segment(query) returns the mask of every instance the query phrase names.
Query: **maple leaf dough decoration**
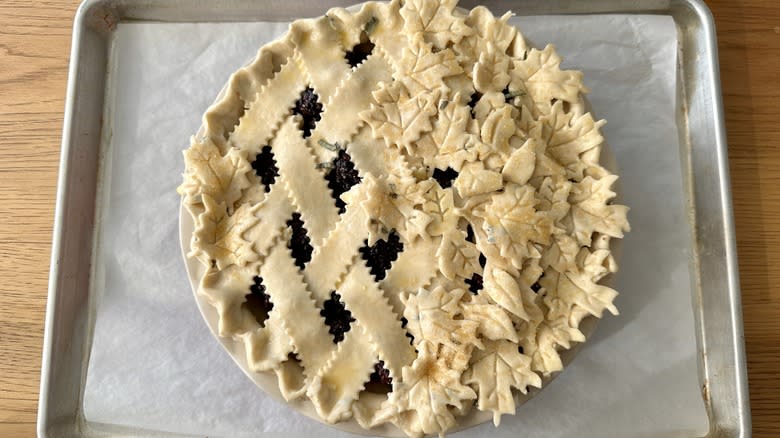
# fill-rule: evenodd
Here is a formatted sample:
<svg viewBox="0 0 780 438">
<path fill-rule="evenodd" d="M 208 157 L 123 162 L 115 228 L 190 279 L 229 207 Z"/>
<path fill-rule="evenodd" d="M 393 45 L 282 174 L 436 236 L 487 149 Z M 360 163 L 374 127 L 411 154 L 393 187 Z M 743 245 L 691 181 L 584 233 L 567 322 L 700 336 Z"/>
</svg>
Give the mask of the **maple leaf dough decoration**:
<svg viewBox="0 0 780 438">
<path fill-rule="evenodd" d="M 478 323 L 478 333 L 488 339 L 493 340 L 498 340 L 505 339 L 516 344 L 518 340 L 518 335 L 509 314 L 500 306 L 492 303 L 482 295 L 477 295 L 468 303 L 463 305 L 463 312 L 464 318 Z"/>
<path fill-rule="evenodd" d="M 494 412 L 493 423 L 499 426 L 501 414 L 515 414 L 515 402 L 512 388 L 516 388 L 523 394 L 527 393 L 527 388 L 531 386 L 539 388 L 542 384 L 541 377 L 531 369 L 531 358 L 519 353 L 516 343 L 504 340 L 492 341 L 484 341 L 485 348 L 474 352 L 472 359 L 472 366 L 465 379 L 465 383 L 474 384 L 478 389 L 478 409 L 485 411 L 489 410 Z"/>
<path fill-rule="evenodd" d="M 492 91 L 500 91 L 507 87 L 510 81 L 509 71 L 509 59 L 504 53 L 498 52 L 493 43 L 488 42 L 486 51 L 480 53 L 478 62 L 474 65 L 473 74 L 473 79 L 476 90 L 483 94 Z"/>
<path fill-rule="evenodd" d="M 423 41 L 421 35 L 413 37 L 410 46 L 404 50 L 404 56 L 400 64 L 401 70 L 394 78 L 402 83 L 414 94 L 433 90 L 444 86 L 444 79 L 462 73 L 462 69 L 456 60 L 454 52 L 448 49 L 434 53 L 431 46 Z"/>
<path fill-rule="evenodd" d="M 454 426 L 456 421 L 450 407 L 462 409 L 464 403 L 477 398 L 474 390 L 461 382 L 461 374 L 448 366 L 441 358 L 437 358 L 437 348 L 434 343 L 426 340 L 418 343 L 419 355 L 411 365 L 403 368 L 401 381 L 394 389 L 376 417 L 375 424 L 391 421 L 411 437 L 420 437 L 426 434 L 440 433 Z"/>
<path fill-rule="evenodd" d="M 534 243 L 545 245 L 549 244 L 554 225 L 546 212 L 537 211 L 536 206 L 537 202 L 533 187 L 507 184 L 503 192 L 493 194 L 484 202 L 473 209 L 471 214 L 483 220 L 482 228 L 486 234 L 486 242 L 499 248 L 501 256 L 511 261 L 513 266 L 521 268 L 524 259 L 534 253 L 529 244 Z"/>
<path fill-rule="evenodd" d="M 469 35 L 473 32 L 465 23 L 465 19 L 452 15 L 458 0 L 442 0 L 438 1 L 418 0 L 407 0 L 401 11 L 404 21 L 404 30 L 411 35 L 421 34 L 425 41 L 432 44 L 439 49 L 444 49 L 449 42 L 457 43 L 465 36 Z"/>
<path fill-rule="evenodd" d="M 456 319 L 456 315 L 461 313 L 460 302 L 465 292 L 462 288 L 449 291 L 440 286 L 430 291 L 426 289 L 421 289 L 416 293 L 401 298 L 405 305 L 404 316 L 408 320 L 407 329 L 414 337 L 416 345 L 424 341 L 432 342 L 437 345 L 445 345 L 457 349 L 469 342 L 474 343 L 479 341 L 471 335 L 479 325 L 475 322 L 462 319 Z"/>
<path fill-rule="evenodd" d="M 514 393 L 541 386 L 542 378 L 562 369 L 560 350 L 586 339 L 579 327 L 583 318 L 617 312 L 613 301 L 618 292 L 598 282 L 618 269 L 610 251 L 610 241 L 628 231 L 627 207 L 614 204 L 616 176 L 600 165 L 603 123 L 584 111 L 582 73 L 560 69 L 561 59 L 550 44 L 541 50 L 529 48 L 516 28 L 508 24 L 510 12 L 497 19 L 483 6 L 466 13 L 456 8 L 456 0 L 398 0 L 387 3 L 368 2 L 358 11 L 335 8 L 319 19 L 298 20 L 286 37 L 263 48 L 254 63 L 235 74 L 222 97 L 206 114 L 203 128 L 184 155 L 186 168 L 179 192 L 195 223 L 190 255 L 206 267 L 197 292 L 216 308 L 219 318 L 218 334 L 244 343 L 252 369 L 276 372 L 282 393 L 290 399 L 307 396 L 320 408 L 336 402 L 338 409 L 320 409 L 326 422 L 356 419 L 364 428 L 389 421 L 411 436 L 445 432 L 473 407 L 492 412 L 496 426 L 503 414 L 515 412 Z M 359 254 L 361 245 L 373 245 L 395 231 L 403 247 L 382 280 L 360 292 L 342 293 L 343 306 L 354 315 L 372 315 L 378 302 L 390 304 L 375 321 L 358 316 L 339 345 L 302 339 L 332 339 L 325 323 L 300 321 L 299 311 L 316 318 L 329 293 L 370 275 Z M 304 228 L 322 232 L 313 246 L 312 260 L 300 270 L 287 248 L 289 216 L 303 213 Z M 337 158 L 343 171 L 353 166 L 359 182 L 340 196 L 347 208 L 342 215 L 322 213 L 331 192 L 321 179 L 334 169 Z M 260 272 L 274 307 L 262 328 L 244 305 L 245 297 Z M 399 359 L 382 339 L 387 333 L 362 333 L 370 326 L 401 331 L 401 316 L 419 355 Z M 386 360 L 394 388 L 387 397 L 364 397 L 362 376 L 369 376 L 378 360 Z M 301 107 L 315 122 L 309 139 L 298 133 L 289 113 L 310 87 L 322 106 L 322 112 Z M 270 186 L 253 187 L 253 160 L 266 143 L 271 148 L 277 181 Z M 301 353 L 303 366 L 286 358 L 293 351 Z M 347 62 L 347 54 L 365 59 L 354 66 Z M 345 378 L 338 373 L 345 365 L 351 370 Z M 291 331 L 288 321 L 304 324 Z M 437 170 L 449 176 L 433 180 Z"/>
<path fill-rule="evenodd" d="M 554 99 L 569 102 L 578 102 L 580 94 L 589 91 L 582 85 L 582 72 L 567 70 L 563 72 L 560 68 L 561 58 L 555 51 L 554 45 L 549 44 L 541 51 L 533 48 L 528 51 L 526 59 L 522 60 L 515 60 L 510 74 L 512 78 L 510 85 L 523 86 L 533 98 L 535 102 L 548 104 Z"/>
<path fill-rule="evenodd" d="M 436 105 L 438 101 L 438 91 L 411 96 L 405 85 L 399 82 L 394 82 L 390 84 L 381 83 L 378 90 L 372 93 L 377 104 L 372 104 L 370 109 L 360 113 L 360 117 L 370 125 L 375 138 L 384 139 L 388 147 L 396 145 L 403 148 L 410 153 L 414 153 L 414 144 L 423 133 L 430 131 L 432 127 L 430 117 L 436 114 Z"/>
<path fill-rule="evenodd" d="M 460 172 L 463 165 L 485 157 L 489 151 L 489 147 L 481 142 L 479 135 L 479 125 L 472 117 L 470 108 L 466 105 L 467 100 L 460 92 L 456 92 L 448 98 L 442 98 L 439 102 L 437 115 L 432 120 L 433 130 L 421 137 L 417 144 L 419 151 L 430 150 L 430 155 L 423 155 L 424 165 L 435 168 L 444 169 L 448 167 Z"/>
<path fill-rule="evenodd" d="M 425 196 L 425 201 L 421 207 L 431 218 L 431 222 L 427 229 L 427 234 L 432 237 L 440 236 L 456 227 L 459 216 L 455 211 L 453 192 L 450 190 L 443 189 L 437 185 L 432 185 Z"/>
<path fill-rule="evenodd" d="M 183 193 L 188 205 L 201 201 L 202 195 L 209 195 L 217 202 L 224 202 L 230 213 L 233 209 L 233 203 L 240 198 L 243 190 L 249 187 L 250 183 L 247 174 L 252 170 L 250 164 L 246 158 L 246 152 L 235 148 L 229 149 L 226 155 L 222 155 L 218 147 L 209 139 L 198 141 L 193 137 L 190 148 L 184 151 L 184 158 L 187 171 L 184 176 L 184 182 L 179 188 L 179 192 Z"/>
<path fill-rule="evenodd" d="M 456 53 L 458 61 L 466 72 L 470 75 L 474 65 L 479 59 L 479 54 L 487 51 L 487 45 L 492 44 L 501 51 L 514 56 L 522 55 L 525 49 L 525 43 L 521 37 L 517 38 L 519 34 L 516 28 L 507 23 L 513 14 L 509 12 L 505 13 L 500 19 L 496 19 L 488 9 L 482 6 L 478 6 L 470 11 L 469 15 L 466 19 L 466 23 L 474 30 L 472 34 L 461 39 L 453 48 Z M 510 53 L 509 48 L 514 41 L 514 52 Z"/>
<path fill-rule="evenodd" d="M 589 245 L 591 241 L 591 236 L 596 232 L 613 237 L 622 238 L 624 231 L 629 231 L 626 217 L 628 210 L 627 206 L 607 204 L 617 195 L 610 188 L 617 179 L 617 175 L 612 175 L 596 180 L 588 176 L 573 187 L 569 199 L 571 206 L 571 226 L 579 243 L 585 245 Z"/>
<path fill-rule="evenodd" d="M 204 210 L 198 217 L 193 235 L 192 256 L 199 258 L 204 265 L 215 264 L 218 269 L 224 269 L 233 264 L 243 266 L 249 261 L 257 261 L 259 257 L 252 248 L 252 243 L 244 240 L 243 233 L 256 224 L 258 220 L 253 213 L 254 208 L 246 204 L 241 205 L 232 215 L 227 215 L 227 209 L 224 202 L 218 203 L 207 194 L 202 194 Z"/>
</svg>

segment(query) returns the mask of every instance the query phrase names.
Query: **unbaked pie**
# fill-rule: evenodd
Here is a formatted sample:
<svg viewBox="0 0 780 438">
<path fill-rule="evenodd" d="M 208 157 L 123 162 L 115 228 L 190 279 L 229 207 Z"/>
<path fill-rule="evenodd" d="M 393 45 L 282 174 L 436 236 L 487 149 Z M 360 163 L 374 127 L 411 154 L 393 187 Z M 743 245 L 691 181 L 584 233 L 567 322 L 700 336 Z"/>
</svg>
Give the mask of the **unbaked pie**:
<svg viewBox="0 0 780 438">
<path fill-rule="evenodd" d="M 617 269 L 609 243 L 629 229 L 625 206 L 613 204 L 615 176 L 600 164 L 603 123 L 584 110 L 581 72 L 562 70 L 554 47 L 530 48 L 509 21 L 510 13 L 498 19 L 482 6 L 467 12 L 456 8 L 456 0 L 407 0 L 330 10 L 323 18 L 296 20 L 284 37 L 262 48 L 253 63 L 237 71 L 205 117 L 185 156 L 186 168 L 179 191 L 194 222 L 189 255 L 204 266 L 197 293 L 217 309 L 219 334 L 244 344 L 248 366 L 257 373 L 274 373 L 285 399 L 309 399 L 324 422 L 334 423 L 353 419 L 366 428 L 390 422 L 410 436 L 448 431 L 471 409 L 491 412 L 497 426 L 501 415 L 515 412 L 514 393 L 541 386 L 543 377 L 562 369 L 559 351 L 586 339 L 578 327 L 583 318 L 617 311 L 612 302 L 617 292 L 598 282 Z"/>
</svg>

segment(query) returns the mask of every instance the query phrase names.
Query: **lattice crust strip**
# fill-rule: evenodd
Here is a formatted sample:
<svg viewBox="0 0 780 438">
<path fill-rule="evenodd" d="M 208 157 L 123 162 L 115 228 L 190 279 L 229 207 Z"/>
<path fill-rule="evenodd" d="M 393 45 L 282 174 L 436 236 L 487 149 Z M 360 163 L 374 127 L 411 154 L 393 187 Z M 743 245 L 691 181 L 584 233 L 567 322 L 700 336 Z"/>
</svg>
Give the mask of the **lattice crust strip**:
<svg viewBox="0 0 780 438">
<path fill-rule="evenodd" d="M 365 329 L 370 342 L 374 346 L 376 353 L 385 363 L 385 367 L 390 373 L 391 377 L 400 376 L 402 368 L 413 360 L 415 356 L 414 348 L 410 345 L 400 322 L 382 291 L 373 280 L 368 269 L 360 263 L 356 263 L 350 270 L 339 287 L 343 298 L 357 320 L 362 321 L 362 325 Z"/>
<path fill-rule="evenodd" d="M 379 82 L 392 80 L 390 73 L 390 66 L 380 54 L 370 54 L 367 59 L 357 66 L 354 72 L 349 72 L 342 82 L 340 87 L 330 99 L 326 105 L 317 129 L 308 142 L 312 145 L 319 145 L 321 140 L 333 144 L 347 145 L 363 123 L 359 116 L 360 111 L 368 107 L 372 101 L 371 93 Z M 328 149 L 321 147 L 313 147 L 321 161 L 326 161 Z"/>
<path fill-rule="evenodd" d="M 266 288 L 276 311 L 282 316 L 282 324 L 293 345 L 294 349 L 304 369 L 304 373 L 308 378 L 314 372 L 322 367 L 328 359 L 332 348 L 331 338 L 310 293 L 304 284 L 303 279 L 285 245 L 281 243 L 271 250 L 260 269 L 260 275 L 266 282 Z"/>
<path fill-rule="evenodd" d="M 299 55 L 295 59 L 301 66 L 309 83 L 317 92 L 324 102 L 329 102 L 336 92 L 346 76 L 351 72 L 344 56 L 344 49 L 341 45 L 341 38 L 331 24 L 328 18 L 324 16 L 316 19 L 300 20 L 293 23 L 289 34 L 290 39 Z"/>
<path fill-rule="evenodd" d="M 365 328 L 357 320 L 351 329 L 333 352 L 331 358 L 313 379 L 308 390 L 308 394 L 320 416 L 327 422 L 331 424 L 349 419 L 352 415 L 352 407 L 364 386 L 377 360 L 377 355 L 373 346 L 363 340 L 368 334 Z"/>
<path fill-rule="evenodd" d="M 427 240 L 420 239 L 412 243 L 400 254 L 387 274 L 386 278 L 381 281 L 380 285 L 388 298 L 396 314 L 403 314 L 404 306 L 399 296 L 404 292 L 411 292 L 427 287 L 432 279 L 436 274 L 438 267 L 437 260 L 429 255 L 435 253 L 440 245 L 440 237 Z"/>
<path fill-rule="evenodd" d="M 294 103 L 298 98 L 302 89 L 306 87 L 306 79 L 298 63 L 288 60 L 277 74 L 258 90 L 256 99 L 241 118 L 230 138 L 231 145 L 247 150 L 250 154 L 255 155 L 259 152 L 261 147 L 269 142 L 279 125 L 284 121 Z"/>
<path fill-rule="evenodd" d="M 338 210 L 334 204 L 326 182 L 316 167 L 315 157 L 302 137 L 294 119 L 290 117 L 284 122 L 271 142 L 271 147 L 276 157 L 280 175 L 280 183 L 286 188 L 288 195 L 296 209 L 301 215 L 312 241 L 318 245 L 324 240 L 333 224 L 338 220 Z"/>
<path fill-rule="evenodd" d="M 275 373 L 285 399 L 307 398 L 325 423 L 354 420 L 366 429 L 389 422 L 410 436 L 447 432 L 472 408 L 492 413 L 495 424 L 516 409 L 515 394 L 542 385 L 542 378 L 563 369 L 559 351 L 585 339 L 578 326 L 585 317 L 617 312 L 613 301 L 618 292 L 598 282 L 618 269 L 610 251 L 610 241 L 628 232 L 627 207 L 613 203 L 616 176 L 599 164 L 603 141 L 602 122 L 585 111 L 582 98 L 587 91 L 580 72 L 561 70 L 555 47 L 529 48 L 518 31 L 483 7 L 466 12 L 456 8 L 456 0 L 395 0 L 388 3 L 369 2 L 356 9 L 332 9 L 323 17 L 296 21 L 285 36 L 261 49 L 253 63 L 237 71 L 207 114 L 185 155 L 184 181 L 178 190 L 195 223 L 189 256 L 205 265 L 198 291 L 220 316 L 216 334 L 242 342 L 252 371 Z M 373 393 L 382 384 L 389 393 Z"/>
<path fill-rule="evenodd" d="M 358 193 L 354 196 L 355 200 L 349 204 L 341 219 L 336 225 L 323 243 L 315 249 L 312 255 L 312 259 L 303 272 L 308 286 L 313 292 L 318 304 L 327 299 L 329 292 L 335 289 L 337 284 L 341 277 L 352 263 L 358 250 L 369 230 L 369 216 L 363 204 L 368 198 L 371 191 L 377 183 L 373 177 L 369 174 L 357 188 Z"/>
</svg>

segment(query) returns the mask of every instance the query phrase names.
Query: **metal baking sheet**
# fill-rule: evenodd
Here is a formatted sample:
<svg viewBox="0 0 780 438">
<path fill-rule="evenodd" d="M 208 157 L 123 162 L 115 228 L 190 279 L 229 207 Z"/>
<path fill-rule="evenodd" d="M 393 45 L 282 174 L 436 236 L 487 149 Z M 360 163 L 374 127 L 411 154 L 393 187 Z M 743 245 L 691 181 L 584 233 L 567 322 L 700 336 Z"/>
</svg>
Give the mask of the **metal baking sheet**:
<svg viewBox="0 0 780 438">
<path fill-rule="evenodd" d="M 215 3 L 198 0 L 85 0 L 75 18 L 60 166 L 43 356 L 38 422 L 38 436 L 74 436 L 159 435 L 155 432 L 86 422 L 82 410 L 82 398 L 90 348 L 94 300 L 90 299 L 91 269 L 96 202 L 101 186 L 98 176 L 102 146 L 111 133 L 102 129 L 110 38 L 119 21 L 189 22 L 289 20 L 312 14 L 311 3 L 305 0 L 269 1 L 261 7 L 253 0 L 223 0 Z M 700 0 L 594 0 L 587 2 L 556 0 L 462 1 L 464 8 L 487 3 L 495 10 L 512 9 L 526 15 L 624 13 L 671 15 L 677 24 L 680 44 L 678 126 L 690 208 L 689 212 L 695 239 L 695 307 L 702 393 L 710 421 L 709 437 L 748 437 L 751 433 L 742 329 L 741 308 L 715 33 L 711 14 Z M 319 2 L 320 13 L 333 6 L 345 6 L 355 1 L 329 1 Z"/>
</svg>

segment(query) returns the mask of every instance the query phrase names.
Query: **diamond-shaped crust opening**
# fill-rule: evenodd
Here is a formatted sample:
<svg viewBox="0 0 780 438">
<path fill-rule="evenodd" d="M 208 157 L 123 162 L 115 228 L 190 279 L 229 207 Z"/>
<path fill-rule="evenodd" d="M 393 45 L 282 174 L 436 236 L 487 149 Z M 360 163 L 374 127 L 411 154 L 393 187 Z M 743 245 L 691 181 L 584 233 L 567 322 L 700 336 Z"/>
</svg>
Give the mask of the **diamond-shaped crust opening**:
<svg viewBox="0 0 780 438">
<path fill-rule="evenodd" d="M 311 87 L 308 87 L 302 91 L 292 110 L 293 114 L 297 115 L 301 118 L 299 126 L 303 133 L 303 138 L 311 136 L 311 131 L 316 128 L 316 123 L 321 119 L 322 105 L 319 101 L 319 97 Z"/>
<path fill-rule="evenodd" d="M 253 279 L 253 284 L 249 286 L 250 293 L 245 296 L 245 300 L 243 304 L 248 311 L 252 314 L 256 321 L 261 327 L 265 327 L 265 323 L 268 319 L 270 313 L 273 309 L 273 304 L 270 300 L 270 296 L 265 293 L 265 289 L 261 277 L 255 276 Z"/>
<path fill-rule="evenodd" d="M 578 327 L 583 317 L 617 311 L 612 302 L 618 292 L 598 282 L 618 269 L 610 251 L 610 241 L 628 231 L 627 207 L 613 203 L 616 177 L 599 164 L 603 123 L 584 110 L 581 72 L 562 70 L 554 47 L 529 48 L 517 30 L 481 6 L 467 12 L 456 8 L 456 0 L 398 0 L 387 3 L 368 2 L 358 9 L 333 9 L 320 18 L 295 21 L 286 36 L 262 48 L 253 63 L 235 73 L 185 152 L 186 171 L 179 192 L 195 223 L 190 255 L 206 267 L 198 293 L 214 306 L 219 316 L 219 334 L 243 342 L 250 367 L 257 372 L 275 372 L 285 399 L 308 398 L 325 423 L 353 419 L 366 428 L 390 422 L 411 436 L 446 432 L 472 407 L 493 413 L 495 423 L 516 409 L 513 394 L 541 385 L 541 378 L 562 369 L 559 351 L 585 339 Z M 348 327 L 336 344 L 324 309 L 335 290 L 348 313 Z M 247 286 L 260 277 L 265 290 L 260 305 L 274 304 L 259 320 L 246 305 Z M 392 383 L 392 392 L 380 395 L 366 390 L 373 373 Z M 344 167 L 338 185 L 326 178 L 334 166 Z M 393 256 L 371 253 L 391 241 Z M 309 246 L 288 244 L 296 233 Z"/>
<path fill-rule="evenodd" d="M 333 337 L 333 342 L 336 343 L 343 341 L 345 333 L 349 332 L 351 323 L 355 321 L 350 312 L 341 300 L 341 296 L 336 291 L 332 291 L 330 299 L 326 300 L 323 304 L 320 314 L 325 320 L 325 324 L 329 326 L 329 332 Z"/>
<path fill-rule="evenodd" d="M 275 183 L 276 179 L 279 175 L 279 170 L 273 157 L 273 154 L 270 146 L 264 146 L 261 150 L 255 157 L 255 159 L 252 163 L 252 167 L 255 171 L 256 176 L 259 178 L 264 187 L 266 193 L 270 191 L 271 185 Z"/>
</svg>

